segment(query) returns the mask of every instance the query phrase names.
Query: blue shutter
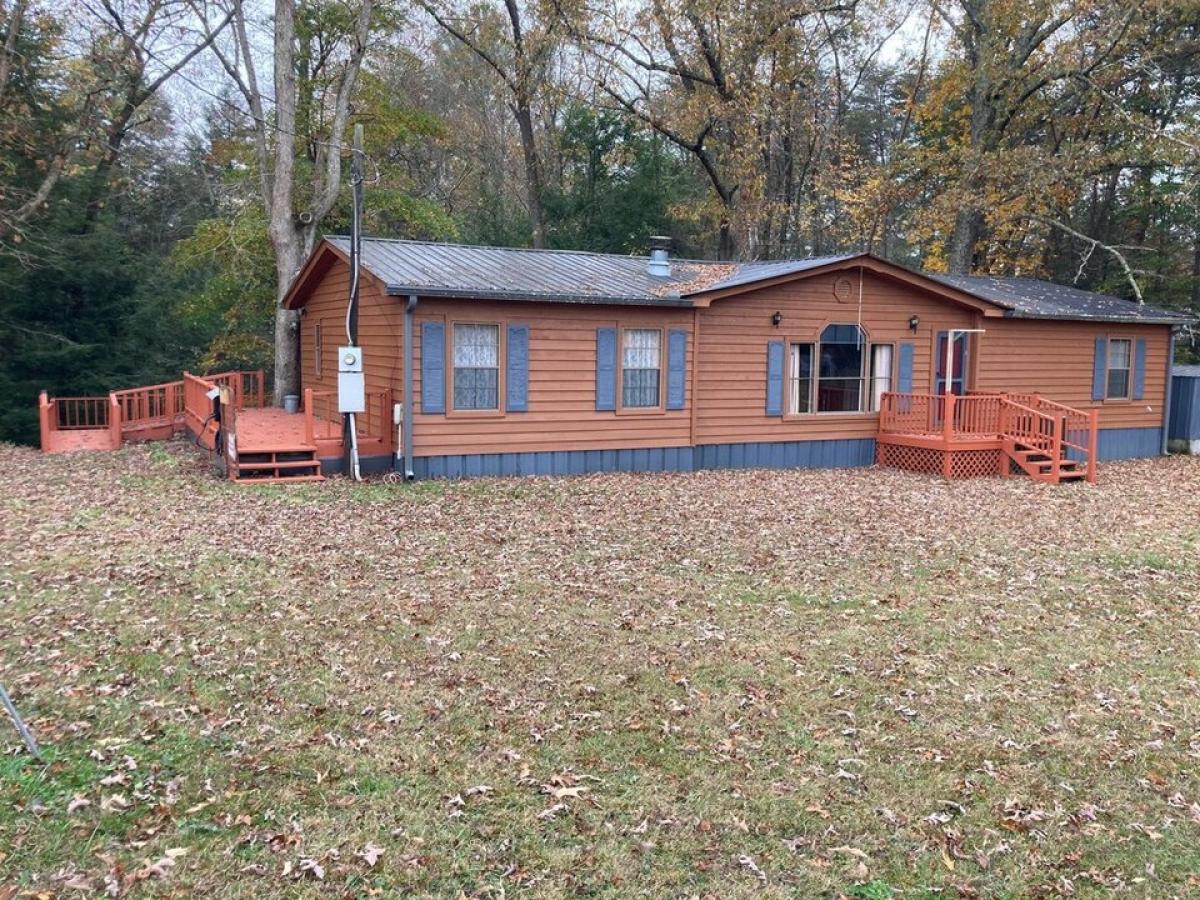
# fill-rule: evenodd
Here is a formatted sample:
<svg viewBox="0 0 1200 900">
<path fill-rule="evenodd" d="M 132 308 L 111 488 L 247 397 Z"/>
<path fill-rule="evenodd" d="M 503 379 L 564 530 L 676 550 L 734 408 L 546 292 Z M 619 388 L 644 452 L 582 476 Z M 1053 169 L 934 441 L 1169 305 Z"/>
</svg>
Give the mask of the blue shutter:
<svg viewBox="0 0 1200 900">
<path fill-rule="evenodd" d="M 766 415 L 771 416 L 781 416 L 783 411 L 784 343 L 780 341 L 769 341 L 767 349 L 767 372 Z"/>
<path fill-rule="evenodd" d="M 1144 398 L 1145 388 L 1145 370 L 1146 342 L 1144 338 L 1137 338 L 1134 345 L 1133 376 L 1131 397 L 1135 400 L 1140 400 Z"/>
<path fill-rule="evenodd" d="M 1095 347 L 1093 373 L 1092 401 L 1103 401 L 1106 395 L 1106 374 L 1107 366 L 1106 362 L 1107 338 L 1102 336 L 1095 339 Z"/>
<path fill-rule="evenodd" d="M 509 325 L 507 329 L 506 368 L 506 411 L 511 412 L 523 412 L 528 410 L 529 325 Z"/>
<path fill-rule="evenodd" d="M 611 411 L 616 409 L 617 341 L 615 328 L 598 328 L 596 347 L 597 352 L 596 375 L 596 409 L 602 411 Z"/>
<path fill-rule="evenodd" d="M 686 352 L 687 342 L 687 332 L 682 330 L 671 330 L 668 335 L 668 364 L 666 409 L 671 410 L 679 410 L 685 407 Z"/>
<path fill-rule="evenodd" d="M 914 344 L 910 342 L 900 342 L 899 348 L 897 391 L 901 393 L 911 393 L 913 389 L 913 380 Z"/>
<path fill-rule="evenodd" d="M 445 325 L 440 322 L 423 322 L 421 326 L 421 412 L 426 413 L 445 413 Z"/>
</svg>

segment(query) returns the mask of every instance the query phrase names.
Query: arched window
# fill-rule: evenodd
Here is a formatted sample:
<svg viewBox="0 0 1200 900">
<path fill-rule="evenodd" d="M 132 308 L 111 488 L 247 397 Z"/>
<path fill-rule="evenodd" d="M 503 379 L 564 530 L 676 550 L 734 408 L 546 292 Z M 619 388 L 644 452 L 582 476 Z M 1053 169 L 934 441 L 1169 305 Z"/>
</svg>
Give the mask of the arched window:
<svg viewBox="0 0 1200 900">
<path fill-rule="evenodd" d="M 789 412 L 793 414 L 877 411 L 879 407 L 881 394 L 892 389 L 893 345 L 889 343 L 869 344 L 866 333 L 856 324 L 839 324 L 825 326 L 816 343 L 793 343 L 791 347 Z"/>
<path fill-rule="evenodd" d="M 816 412 L 856 412 L 863 409 L 863 387 L 866 351 L 866 336 L 859 326 L 852 324 L 831 324 L 823 330 L 820 337 Z"/>
</svg>

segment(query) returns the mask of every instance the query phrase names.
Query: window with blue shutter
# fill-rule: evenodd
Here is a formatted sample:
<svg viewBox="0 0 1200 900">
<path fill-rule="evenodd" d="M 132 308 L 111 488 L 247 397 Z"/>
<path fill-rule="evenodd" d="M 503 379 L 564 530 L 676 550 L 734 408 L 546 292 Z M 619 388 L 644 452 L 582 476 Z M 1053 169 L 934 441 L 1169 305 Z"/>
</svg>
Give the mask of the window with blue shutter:
<svg viewBox="0 0 1200 900">
<path fill-rule="evenodd" d="M 1137 400 L 1143 400 L 1145 392 L 1146 339 L 1138 337 L 1135 342 L 1132 399 Z"/>
<path fill-rule="evenodd" d="M 682 330 L 670 330 L 668 338 L 668 363 L 666 408 L 671 411 L 685 408 L 686 362 L 687 332 Z"/>
<path fill-rule="evenodd" d="M 423 322 L 421 326 L 421 412 L 426 413 L 445 413 L 445 328 L 443 322 Z"/>
<path fill-rule="evenodd" d="M 617 351 L 617 330 L 613 328 L 598 328 L 596 340 L 597 359 L 596 368 L 596 409 L 600 411 L 614 411 L 616 407 Z"/>
<path fill-rule="evenodd" d="M 771 416 L 781 416 L 783 412 L 784 347 L 784 343 L 780 341 L 769 341 L 767 348 L 767 366 L 766 415 Z"/>
<path fill-rule="evenodd" d="M 914 378 L 913 370 L 914 364 L 914 344 L 910 342 L 901 342 L 899 346 L 897 388 L 898 393 L 912 393 Z"/>
<path fill-rule="evenodd" d="M 523 412 L 528 410 L 529 365 L 529 325 L 509 325 L 507 329 L 506 384 L 506 411 L 511 412 Z"/>
<path fill-rule="evenodd" d="M 1107 337 L 1102 336 L 1095 338 L 1092 396 L 1092 401 L 1101 401 L 1105 399 L 1106 393 L 1107 351 Z"/>
</svg>

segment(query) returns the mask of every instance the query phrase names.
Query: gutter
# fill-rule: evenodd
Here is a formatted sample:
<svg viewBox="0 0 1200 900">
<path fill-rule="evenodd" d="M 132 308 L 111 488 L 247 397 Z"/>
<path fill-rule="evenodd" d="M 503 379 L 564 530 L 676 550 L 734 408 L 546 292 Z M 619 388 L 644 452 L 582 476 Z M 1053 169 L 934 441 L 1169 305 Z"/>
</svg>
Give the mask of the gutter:
<svg viewBox="0 0 1200 900">
<path fill-rule="evenodd" d="M 641 296 L 605 296 L 568 298 L 558 294 L 494 291 L 469 291 L 453 288 L 436 288 L 387 284 L 386 293 L 392 296 L 412 295 L 417 291 L 426 298 L 449 299 L 506 300 L 581 305 L 627 305 L 631 306 L 691 308 L 695 305 L 689 298 L 667 295 L 661 297 Z"/>
<path fill-rule="evenodd" d="M 404 313 L 403 352 L 403 397 L 402 420 L 402 456 L 403 476 L 405 481 L 414 481 L 412 432 L 413 428 L 413 348 L 414 314 L 418 300 L 416 294 L 410 294 L 407 300 Z"/>
</svg>

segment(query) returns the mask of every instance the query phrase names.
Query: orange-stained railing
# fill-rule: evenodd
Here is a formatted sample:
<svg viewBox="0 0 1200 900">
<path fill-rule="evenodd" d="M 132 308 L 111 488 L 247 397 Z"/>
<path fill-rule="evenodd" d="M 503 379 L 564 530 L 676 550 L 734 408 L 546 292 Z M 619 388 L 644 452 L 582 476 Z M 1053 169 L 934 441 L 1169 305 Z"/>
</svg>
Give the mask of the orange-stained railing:
<svg viewBox="0 0 1200 900">
<path fill-rule="evenodd" d="M 169 425 L 173 428 L 183 424 L 184 410 L 184 393 L 182 380 L 168 383 L 113 392 L 112 396 L 116 399 L 121 411 L 122 431 L 127 434 L 143 429 Z"/>
<path fill-rule="evenodd" d="M 251 408 L 260 408 L 265 405 L 265 382 L 264 371 L 260 369 L 255 371 L 231 371 L 202 376 L 208 381 L 218 386 L 230 388 L 235 406 L 240 409 Z"/>
<path fill-rule="evenodd" d="M 911 393 L 886 393 L 881 396 L 879 431 L 881 435 L 892 434 L 940 438 L 946 447 L 959 442 L 988 438 L 1040 451 L 1048 456 L 1054 477 L 1059 476 L 1061 461 L 1071 458 L 1086 466 L 1088 481 L 1096 481 L 1099 410 L 1079 410 L 1046 399 L 1037 394 L 973 393 L 965 396 Z"/>
<path fill-rule="evenodd" d="M 331 445 L 336 444 L 340 450 L 343 433 L 343 419 L 337 408 L 337 391 L 305 389 L 304 396 L 305 432 L 307 441 L 328 452 Z M 360 452 L 366 450 L 373 454 L 392 451 L 394 442 L 392 438 L 392 393 L 390 388 L 378 391 L 367 391 L 365 398 L 365 411 L 356 415 L 356 428 Z"/>
<path fill-rule="evenodd" d="M 61 431 L 80 429 L 100 429 L 109 427 L 110 417 L 110 396 L 99 397 L 74 397 L 56 398 L 54 424 L 55 430 Z"/>
<path fill-rule="evenodd" d="M 921 393 L 883 393 L 880 403 L 880 432 L 906 434 L 940 434 L 949 439 L 971 438 L 996 435 L 999 429 L 1000 396 L 994 395 L 970 395 L 964 396 Z"/>
</svg>

